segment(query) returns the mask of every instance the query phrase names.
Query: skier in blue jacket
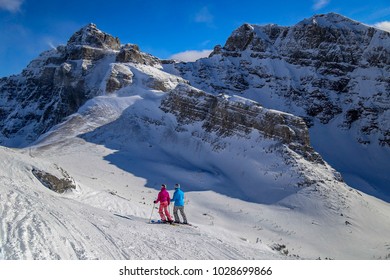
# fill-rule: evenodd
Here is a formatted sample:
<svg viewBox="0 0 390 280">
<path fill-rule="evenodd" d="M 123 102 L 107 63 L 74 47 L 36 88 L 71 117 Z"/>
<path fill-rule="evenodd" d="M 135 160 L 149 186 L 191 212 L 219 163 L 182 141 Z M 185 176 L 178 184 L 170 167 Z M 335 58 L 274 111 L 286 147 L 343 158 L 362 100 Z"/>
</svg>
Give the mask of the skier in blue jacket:
<svg viewBox="0 0 390 280">
<path fill-rule="evenodd" d="M 188 223 L 187 220 L 186 216 L 184 212 L 184 193 L 180 188 L 180 184 L 175 184 L 175 191 L 172 200 L 174 203 L 174 210 L 173 210 L 175 221 L 173 222 L 178 223 L 180 223 L 179 215 L 178 214 L 178 210 L 180 210 L 181 215 L 183 219 L 183 223 L 186 224 Z"/>
</svg>

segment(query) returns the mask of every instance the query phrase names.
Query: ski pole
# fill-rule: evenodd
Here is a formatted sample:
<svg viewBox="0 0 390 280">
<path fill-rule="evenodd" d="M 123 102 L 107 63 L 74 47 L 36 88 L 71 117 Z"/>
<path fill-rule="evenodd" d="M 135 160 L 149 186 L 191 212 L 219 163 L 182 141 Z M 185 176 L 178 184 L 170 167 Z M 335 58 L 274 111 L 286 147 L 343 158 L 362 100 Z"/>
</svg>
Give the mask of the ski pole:
<svg viewBox="0 0 390 280">
<path fill-rule="evenodd" d="M 152 204 L 152 209 L 149 221 L 150 224 L 151 222 L 151 221 L 153 213 L 154 208 L 154 204 Z"/>
</svg>

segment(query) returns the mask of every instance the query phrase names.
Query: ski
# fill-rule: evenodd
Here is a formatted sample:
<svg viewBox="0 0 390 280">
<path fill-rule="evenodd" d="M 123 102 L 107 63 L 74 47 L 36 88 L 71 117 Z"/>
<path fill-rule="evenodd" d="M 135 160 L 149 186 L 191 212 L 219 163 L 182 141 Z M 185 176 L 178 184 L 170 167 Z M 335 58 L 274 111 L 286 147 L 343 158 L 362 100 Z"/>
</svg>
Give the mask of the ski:
<svg viewBox="0 0 390 280">
<path fill-rule="evenodd" d="M 150 223 L 153 224 L 166 224 L 174 226 L 178 226 L 178 224 L 171 223 L 167 222 L 164 222 L 160 220 L 151 220 Z"/>
<path fill-rule="evenodd" d="M 160 220 L 152 220 L 151 219 L 150 224 L 166 224 L 174 226 L 189 226 L 195 228 L 199 227 L 194 225 L 193 224 L 187 223 L 178 223 L 172 222 L 174 223 L 164 222 Z"/>
</svg>

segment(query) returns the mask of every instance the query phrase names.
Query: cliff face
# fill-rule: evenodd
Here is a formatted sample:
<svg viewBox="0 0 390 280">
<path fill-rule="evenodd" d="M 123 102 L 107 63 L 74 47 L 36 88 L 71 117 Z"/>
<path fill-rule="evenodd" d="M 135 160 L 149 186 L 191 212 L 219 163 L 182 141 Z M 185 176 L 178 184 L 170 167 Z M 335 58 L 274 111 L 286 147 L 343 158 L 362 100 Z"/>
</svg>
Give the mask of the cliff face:
<svg viewBox="0 0 390 280">
<path fill-rule="evenodd" d="M 290 63 L 305 66 L 312 66 L 319 68 L 326 66 L 330 68 L 345 63 L 344 67 L 330 73 L 339 74 L 343 72 L 349 71 L 354 67 L 366 67 L 373 66 L 377 67 L 386 66 L 390 63 L 390 50 L 387 43 L 389 40 L 389 33 L 375 29 L 349 19 L 337 14 L 331 13 L 324 15 L 318 15 L 300 22 L 294 26 L 288 27 L 273 25 L 260 26 L 256 25 L 245 24 L 235 30 L 227 40 L 225 45 L 222 49 L 223 56 L 235 56 L 240 57 L 243 51 L 251 51 L 251 58 L 257 58 L 272 57 L 283 59 Z"/>
<path fill-rule="evenodd" d="M 177 117 L 179 126 L 191 123 L 198 122 L 202 123 L 202 128 L 209 133 L 214 133 L 220 137 L 229 137 L 233 135 L 238 135 L 244 138 L 254 130 L 258 131 L 266 138 L 276 139 L 308 160 L 315 162 L 322 162 L 321 158 L 313 149 L 310 145 L 308 130 L 306 124 L 302 119 L 286 113 L 265 109 L 255 102 L 235 96 L 220 95 L 218 96 L 206 93 L 186 85 L 180 85 L 168 93 L 161 103 L 161 109 L 167 113 L 172 113 Z"/>
</svg>

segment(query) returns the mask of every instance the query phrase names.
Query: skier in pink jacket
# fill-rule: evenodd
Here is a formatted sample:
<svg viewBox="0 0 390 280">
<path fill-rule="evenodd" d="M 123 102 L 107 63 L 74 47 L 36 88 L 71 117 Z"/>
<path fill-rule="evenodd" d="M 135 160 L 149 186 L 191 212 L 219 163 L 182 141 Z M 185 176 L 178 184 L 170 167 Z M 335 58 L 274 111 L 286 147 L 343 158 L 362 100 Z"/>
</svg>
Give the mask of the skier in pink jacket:
<svg viewBox="0 0 390 280">
<path fill-rule="evenodd" d="M 154 201 L 155 204 L 159 202 L 160 202 L 159 210 L 158 212 L 160 215 L 162 223 L 163 222 L 167 222 L 171 223 L 174 221 L 173 220 L 169 212 L 168 207 L 170 203 L 170 197 L 168 191 L 166 190 L 166 186 L 164 183 L 161 187 L 161 190 L 158 195 L 157 200 Z"/>
</svg>

